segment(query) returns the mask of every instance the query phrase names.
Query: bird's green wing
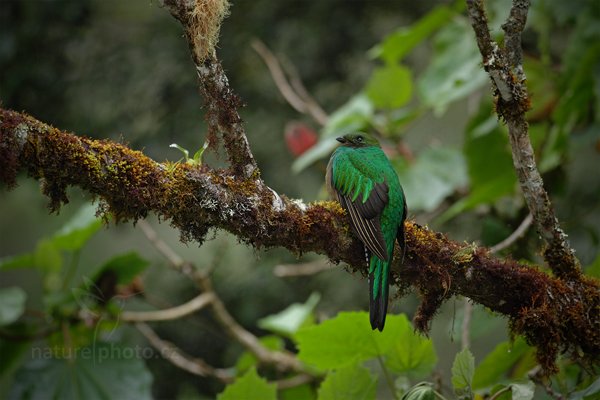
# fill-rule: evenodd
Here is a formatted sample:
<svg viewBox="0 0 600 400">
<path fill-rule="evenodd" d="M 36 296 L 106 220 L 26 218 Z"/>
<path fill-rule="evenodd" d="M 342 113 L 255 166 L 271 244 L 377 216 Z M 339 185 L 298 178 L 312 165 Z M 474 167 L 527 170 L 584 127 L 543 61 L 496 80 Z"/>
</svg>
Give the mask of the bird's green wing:
<svg viewBox="0 0 600 400">
<path fill-rule="evenodd" d="M 380 215 L 389 201 L 388 193 L 389 188 L 382 176 L 377 174 L 377 170 L 369 165 L 365 165 L 352 156 L 344 155 L 335 159 L 331 166 L 332 170 L 329 175 L 331 176 L 331 186 L 334 190 L 342 207 L 348 211 L 353 229 L 370 252 L 377 256 L 380 260 L 388 261 L 389 257 L 385 240 L 380 226 Z"/>
</svg>

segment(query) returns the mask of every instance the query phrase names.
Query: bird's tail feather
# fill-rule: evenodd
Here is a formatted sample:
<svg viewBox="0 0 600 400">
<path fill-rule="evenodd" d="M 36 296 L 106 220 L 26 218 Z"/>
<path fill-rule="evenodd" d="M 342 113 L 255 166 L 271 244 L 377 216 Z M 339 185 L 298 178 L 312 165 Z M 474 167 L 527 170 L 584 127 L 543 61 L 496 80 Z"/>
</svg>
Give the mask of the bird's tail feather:
<svg viewBox="0 0 600 400">
<path fill-rule="evenodd" d="M 370 264 L 369 283 L 369 294 L 370 304 L 369 302 L 370 320 L 371 326 L 373 330 L 377 329 L 381 332 L 384 328 L 388 305 L 389 285 L 388 286 L 390 263 L 382 260 L 372 255 Z"/>
</svg>

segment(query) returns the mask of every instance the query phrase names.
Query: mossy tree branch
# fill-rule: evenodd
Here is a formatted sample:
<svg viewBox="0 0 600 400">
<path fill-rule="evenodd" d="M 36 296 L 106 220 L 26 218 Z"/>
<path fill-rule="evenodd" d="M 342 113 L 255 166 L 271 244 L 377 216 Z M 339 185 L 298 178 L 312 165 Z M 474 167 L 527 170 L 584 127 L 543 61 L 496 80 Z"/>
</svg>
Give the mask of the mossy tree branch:
<svg viewBox="0 0 600 400">
<path fill-rule="evenodd" d="M 0 180 L 3 186 L 15 187 L 19 171 L 26 171 L 29 176 L 42 181 L 43 193 L 50 198 L 51 209 L 56 211 L 67 200 L 66 187 L 75 186 L 101 198 L 100 210 L 107 218 L 114 217 L 117 221 L 138 220 L 153 212 L 180 231 L 184 240 L 203 241 L 209 229 L 224 229 L 248 244 L 257 248 L 280 246 L 296 253 L 314 252 L 325 255 L 334 262 L 344 261 L 365 275 L 362 245 L 350 234 L 346 216 L 338 204 L 333 202 L 305 203 L 278 195 L 257 177 L 243 178 L 231 171 L 187 164 L 161 164 L 120 144 L 76 136 L 45 124 L 26 114 L 0 109 Z M 454 295 L 463 295 L 509 318 L 512 333 L 524 335 L 531 344 L 538 347 L 538 359 L 548 372 L 554 371 L 555 356 L 566 350 L 572 357 L 595 363 L 600 355 L 600 287 L 596 280 L 585 278 L 569 282 L 550 276 L 534 267 L 493 257 L 487 249 L 452 241 L 443 235 L 408 221 L 406 227 L 408 250 L 404 265 L 394 264 L 392 278 L 403 294 L 412 285 L 419 293 L 423 301 L 415 317 L 415 327 L 426 333 L 432 319 L 443 302 Z"/>
<path fill-rule="evenodd" d="M 547 264 L 557 276 L 567 280 L 579 280 L 581 276 L 581 268 L 557 219 L 537 166 L 534 153 L 529 136 L 526 112 L 531 108 L 522 63 L 521 34 L 525 26 L 530 0 L 514 0 L 509 16 L 502 27 L 505 32 L 505 47 L 501 46 L 493 40 L 490 34 L 483 0 L 467 0 L 467 8 L 478 46 L 483 58 L 483 66 L 490 76 L 498 115 L 507 124 L 512 151 L 513 162 L 524 198 L 533 217 L 537 231 L 547 244 L 543 254 Z"/>
</svg>

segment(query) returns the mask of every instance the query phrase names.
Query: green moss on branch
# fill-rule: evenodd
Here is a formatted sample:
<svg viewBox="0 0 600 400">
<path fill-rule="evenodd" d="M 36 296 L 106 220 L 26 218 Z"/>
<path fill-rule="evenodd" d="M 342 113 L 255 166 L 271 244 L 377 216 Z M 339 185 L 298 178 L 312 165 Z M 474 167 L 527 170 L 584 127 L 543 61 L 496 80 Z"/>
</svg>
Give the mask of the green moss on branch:
<svg viewBox="0 0 600 400">
<path fill-rule="evenodd" d="M 353 266 L 353 270 L 366 273 L 362 246 L 349 232 L 346 216 L 337 202 L 321 202 L 306 204 L 278 195 L 255 176 L 244 179 L 228 170 L 213 170 L 206 166 L 194 166 L 187 164 L 161 164 L 121 144 L 79 137 L 59 130 L 22 113 L 0 109 L 0 183 L 10 188 L 15 187 L 19 171 L 26 171 L 32 177 L 43 181 L 44 194 L 50 198 L 51 210 L 56 211 L 67 201 L 66 188 L 74 185 L 101 198 L 104 203 L 103 212 L 119 221 L 134 221 L 152 212 L 169 222 L 180 231 L 184 240 L 202 242 L 209 229 L 222 229 L 232 233 L 244 242 L 257 248 L 284 247 L 296 253 L 314 252 L 327 255 L 333 262 L 343 261 Z M 555 357 L 562 351 L 590 363 L 597 362 L 600 356 L 600 288 L 597 280 L 584 278 L 566 283 L 533 267 L 493 257 L 487 249 L 450 240 L 444 235 L 407 221 L 405 226 L 408 251 L 404 266 L 394 265 L 392 278 L 402 293 L 410 286 L 416 287 L 422 298 L 422 304 L 415 318 L 416 328 L 427 333 L 432 319 L 442 303 L 454 295 L 463 295 L 509 318 L 512 333 L 524 335 L 530 343 L 538 348 L 538 359 L 549 373 L 555 370 Z"/>
</svg>

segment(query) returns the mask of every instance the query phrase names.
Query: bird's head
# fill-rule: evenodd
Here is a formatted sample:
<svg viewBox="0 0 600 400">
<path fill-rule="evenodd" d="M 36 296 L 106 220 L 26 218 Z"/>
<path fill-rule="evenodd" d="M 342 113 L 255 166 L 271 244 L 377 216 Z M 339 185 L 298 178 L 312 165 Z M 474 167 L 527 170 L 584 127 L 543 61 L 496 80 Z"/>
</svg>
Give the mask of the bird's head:
<svg viewBox="0 0 600 400">
<path fill-rule="evenodd" d="M 378 140 L 373 136 L 367 133 L 361 132 L 353 132 L 337 138 L 335 139 L 338 141 L 344 146 L 352 147 L 354 148 L 374 146 L 376 147 L 380 147 Z"/>
</svg>

